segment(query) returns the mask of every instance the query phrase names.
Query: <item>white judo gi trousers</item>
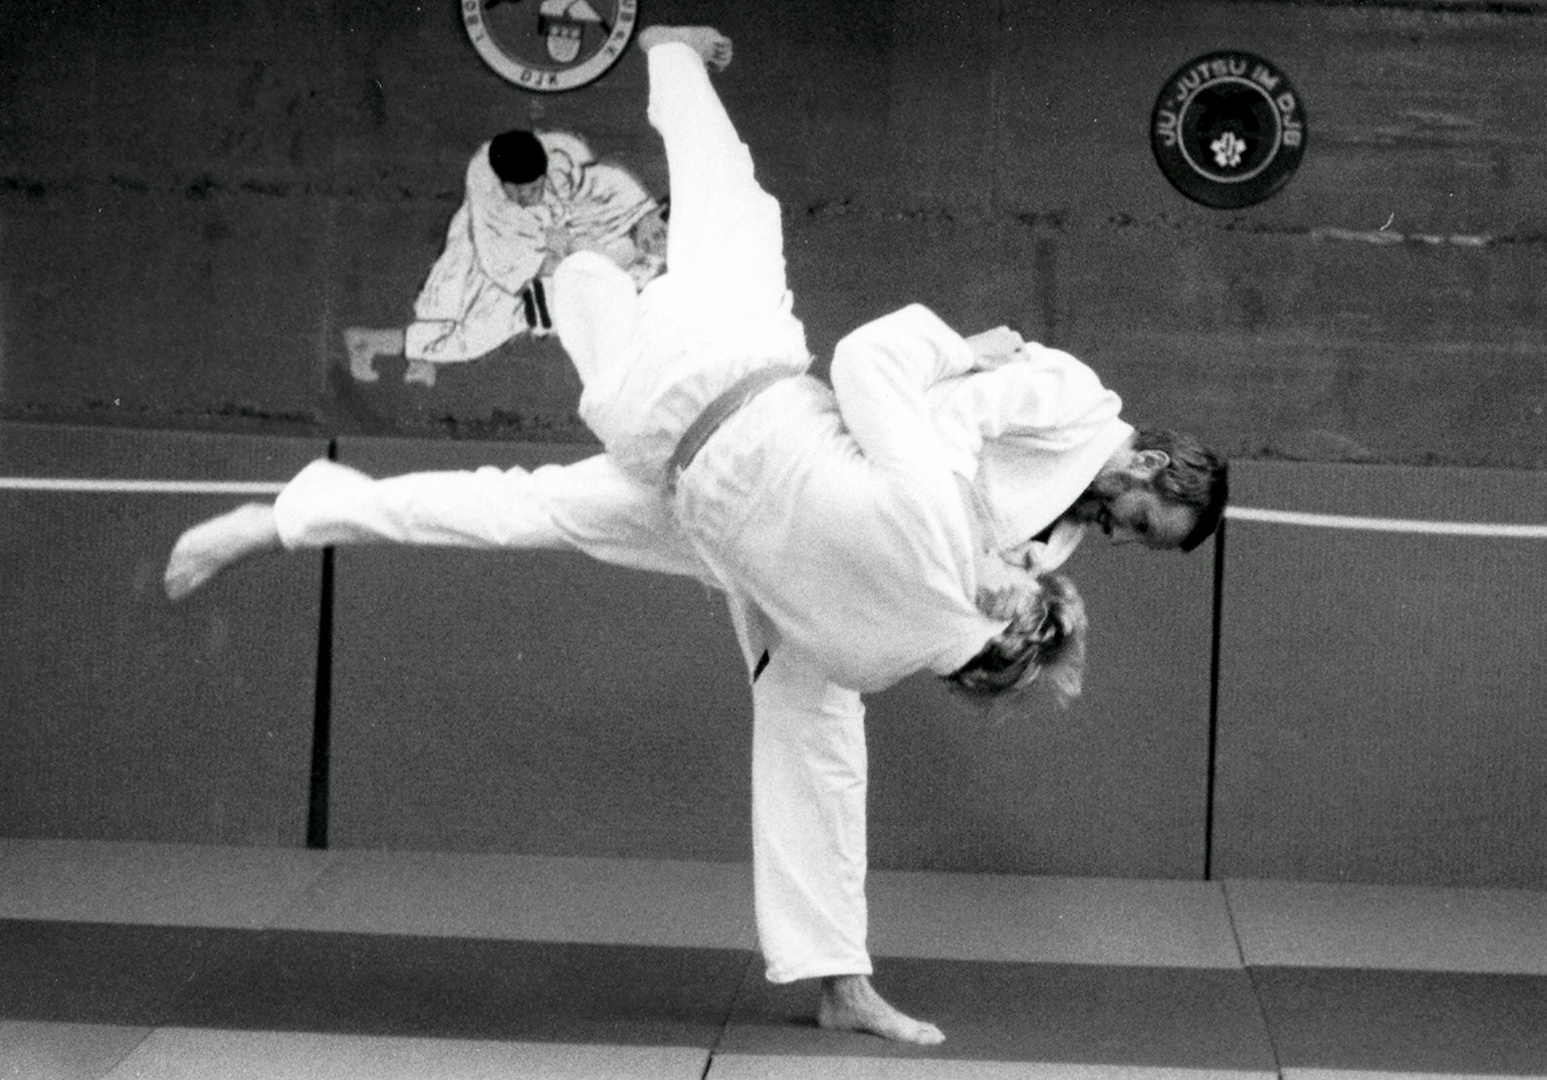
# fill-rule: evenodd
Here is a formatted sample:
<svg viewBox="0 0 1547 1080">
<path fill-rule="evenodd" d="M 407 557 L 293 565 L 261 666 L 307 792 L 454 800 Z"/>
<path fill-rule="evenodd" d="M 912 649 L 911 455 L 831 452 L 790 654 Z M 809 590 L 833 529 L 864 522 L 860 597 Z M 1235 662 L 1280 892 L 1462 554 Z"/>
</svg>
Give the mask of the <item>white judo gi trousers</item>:
<svg viewBox="0 0 1547 1080">
<path fill-rule="evenodd" d="M 752 796 L 753 863 L 756 925 L 768 979 L 774 982 L 873 971 L 866 946 L 866 752 L 863 703 L 858 693 L 826 682 L 817 669 L 786 650 L 776 650 L 753 685 Z M 698 564 L 659 493 L 628 478 L 604 454 L 568 466 L 431 472 L 379 479 L 326 459 L 310 463 L 280 493 L 273 508 L 281 539 L 288 550 L 375 543 L 491 549 L 545 549 L 578 551 L 615 565 L 710 579 Z"/>
<path fill-rule="evenodd" d="M 274 505 L 282 541 L 291 548 L 378 541 L 482 547 L 573 548 L 613 563 L 715 579 L 681 535 L 663 493 L 664 469 L 682 433 L 709 401 L 748 371 L 774 363 L 801 372 L 809 363 L 801 326 L 792 316 L 785 279 L 779 206 L 754 181 L 750 156 L 725 114 L 696 52 L 673 42 L 650 49 L 651 119 L 665 140 L 674 197 L 666 274 L 638 297 L 628 276 L 600 256 L 580 254 L 565 262 L 555 280 L 554 322 L 586 385 L 581 413 L 609 446 L 609 455 L 565 467 L 420 474 L 377 481 L 335 463 L 315 462 L 286 487 Z M 831 683 L 792 651 L 775 649 L 753 686 L 753 848 L 756 924 L 770 982 L 872 972 L 866 941 L 866 753 L 861 695 Z M 693 366 L 699 358 L 675 345 L 687 330 L 714 353 L 714 362 L 686 379 L 674 361 Z M 667 361 L 649 379 L 640 357 Z"/>
<path fill-rule="evenodd" d="M 630 279 L 604 260 L 577 254 L 561 264 L 555 275 L 554 324 L 585 385 L 580 414 L 608 447 L 608 456 L 642 483 L 660 492 L 669 459 L 683 433 L 709 402 L 744 374 L 767 365 L 804 372 L 810 361 L 787 287 L 780 205 L 756 183 L 751 156 L 725 112 L 697 53 L 674 42 L 649 50 L 650 118 L 665 143 L 673 200 L 666 273 L 636 296 Z M 873 968 L 866 948 L 866 752 L 861 695 L 830 682 L 792 650 L 773 648 L 768 665 L 754 681 L 752 812 L 757 927 L 770 981 L 781 982 L 832 974 L 869 974 Z"/>
</svg>

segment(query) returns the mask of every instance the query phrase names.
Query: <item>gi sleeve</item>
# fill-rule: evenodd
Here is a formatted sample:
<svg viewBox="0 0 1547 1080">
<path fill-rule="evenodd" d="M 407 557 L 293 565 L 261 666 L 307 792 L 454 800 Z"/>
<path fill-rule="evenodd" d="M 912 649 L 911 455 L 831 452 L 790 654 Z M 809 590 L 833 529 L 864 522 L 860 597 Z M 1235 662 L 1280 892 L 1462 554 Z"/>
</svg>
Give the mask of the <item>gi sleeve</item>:
<svg viewBox="0 0 1547 1080">
<path fill-rule="evenodd" d="M 971 478 L 976 470 L 975 455 L 942 439 L 931 417 L 927 391 L 937 383 L 971 370 L 976 357 L 970 344 L 928 309 L 917 303 L 859 327 L 837 343 L 830 375 L 841 416 L 868 459 L 880 467 L 903 472 L 944 468 L 960 476 Z"/>
<path fill-rule="evenodd" d="M 1122 401 L 1115 392 L 1103 386 L 1095 372 L 1072 355 L 1034 343 L 1027 343 L 1010 359 L 989 370 L 977 370 L 943 384 L 931 398 L 935 423 L 945 439 L 975 460 L 981 455 L 985 441 L 1012 437 L 1047 451 L 1062 452 L 1084 445 L 1095 433 L 1120 416 Z"/>
</svg>

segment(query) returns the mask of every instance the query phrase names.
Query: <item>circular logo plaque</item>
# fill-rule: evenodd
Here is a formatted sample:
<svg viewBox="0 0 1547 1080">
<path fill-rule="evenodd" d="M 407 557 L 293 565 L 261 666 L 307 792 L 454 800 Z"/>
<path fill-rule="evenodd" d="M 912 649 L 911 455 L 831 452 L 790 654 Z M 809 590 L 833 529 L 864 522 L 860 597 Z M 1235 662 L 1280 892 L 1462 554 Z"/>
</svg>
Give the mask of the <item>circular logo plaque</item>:
<svg viewBox="0 0 1547 1080">
<path fill-rule="evenodd" d="M 556 92 L 576 89 L 595 81 L 618 61 L 631 39 L 637 22 L 638 0 L 459 0 L 463 23 L 475 49 L 498 74 L 521 88 L 537 92 Z"/>
<path fill-rule="evenodd" d="M 1307 131 L 1303 101 L 1281 69 L 1256 55 L 1237 51 L 1220 51 L 1201 56 L 1184 65 L 1168 80 L 1155 104 L 1151 128 L 1152 149 L 1163 174 L 1185 196 L 1213 208 L 1235 209 L 1263 201 L 1283 187 L 1297 169 L 1306 147 Z"/>
</svg>

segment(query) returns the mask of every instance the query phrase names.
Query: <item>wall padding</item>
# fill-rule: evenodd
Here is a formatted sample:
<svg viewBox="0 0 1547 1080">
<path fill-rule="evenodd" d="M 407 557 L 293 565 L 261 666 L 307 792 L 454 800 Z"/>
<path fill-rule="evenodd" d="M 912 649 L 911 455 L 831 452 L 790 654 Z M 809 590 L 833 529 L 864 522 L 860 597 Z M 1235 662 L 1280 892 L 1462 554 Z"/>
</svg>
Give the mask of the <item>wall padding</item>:
<svg viewBox="0 0 1547 1080">
<path fill-rule="evenodd" d="M 173 542 L 182 530 L 243 500 L 225 495 L 0 490 L 0 623 L 5 641 L 0 666 L 0 836 L 298 845 L 305 844 L 318 630 L 319 558 L 259 559 L 226 573 L 177 606 L 164 599 L 160 579 Z M 5 476 L 193 480 L 280 480 L 325 448 L 321 441 L 7 424 L 0 426 L 0 470 Z"/>
<path fill-rule="evenodd" d="M 1237 520 L 1228 524 L 1223 602 L 1214 858 L 1216 875 L 1408 884 L 1541 887 L 1547 884 L 1547 728 L 1542 723 L 1547 695 L 1547 574 L 1547 543 L 1540 539 L 1499 539 L 1309 528 Z M 1235 470 L 1236 503 L 1288 510 L 1426 520 L 1537 524 L 1547 521 L 1547 481 L 1529 472 L 1240 463 Z"/>
</svg>

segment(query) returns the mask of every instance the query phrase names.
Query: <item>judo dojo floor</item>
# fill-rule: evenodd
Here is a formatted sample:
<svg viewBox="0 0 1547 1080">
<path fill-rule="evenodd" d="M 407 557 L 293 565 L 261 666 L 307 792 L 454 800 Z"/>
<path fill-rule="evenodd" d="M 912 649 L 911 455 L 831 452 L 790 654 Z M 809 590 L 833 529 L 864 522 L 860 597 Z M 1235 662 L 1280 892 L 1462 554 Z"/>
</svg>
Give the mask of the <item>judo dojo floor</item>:
<svg viewBox="0 0 1547 1080">
<path fill-rule="evenodd" d="M 948 1041 L 927 1050 L 815 1028 L 813 987 L 771 988 L 754 947 L 748 868 L 734 864 L 0 839 L 0 1078 L 562 1078 L 663 1080 L 882 1077 L 1190 1077 L 1547 1076 L 1547 893 L 1248 881 L 1193 882 L 893 873 L 872 875 L 872 940 L 879 988 L 903 1009 L 941 1024 Z"/>
</svg>

